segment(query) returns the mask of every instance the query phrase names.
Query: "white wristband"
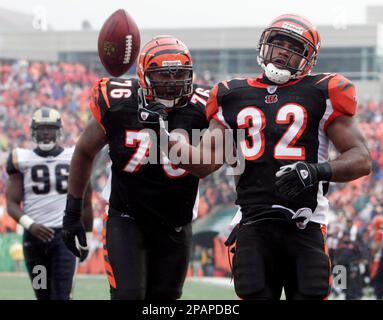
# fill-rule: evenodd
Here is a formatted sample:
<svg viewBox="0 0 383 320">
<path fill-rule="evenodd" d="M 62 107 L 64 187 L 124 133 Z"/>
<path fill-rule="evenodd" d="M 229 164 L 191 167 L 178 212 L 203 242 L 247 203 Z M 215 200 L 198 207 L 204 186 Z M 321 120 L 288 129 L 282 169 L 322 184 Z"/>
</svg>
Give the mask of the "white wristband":
<svg viewBox="0 0 383 320">
<path fill-rule="evenodd" d="M 89 249 L 91 246 L 92 239 L 93 235 L 94 234 L 90 231 L 91 232 L 86 232 L 86 235 L 87 245 Z"/>
<path fill-rule="evenodd" d="M 31 225 L 34 223 L 35 223 L 33 219 L 28 216 L 24 214 L 19 220 L 19 224 L 23 226 L 26 230 L 29 230 Z"/>
</svg>

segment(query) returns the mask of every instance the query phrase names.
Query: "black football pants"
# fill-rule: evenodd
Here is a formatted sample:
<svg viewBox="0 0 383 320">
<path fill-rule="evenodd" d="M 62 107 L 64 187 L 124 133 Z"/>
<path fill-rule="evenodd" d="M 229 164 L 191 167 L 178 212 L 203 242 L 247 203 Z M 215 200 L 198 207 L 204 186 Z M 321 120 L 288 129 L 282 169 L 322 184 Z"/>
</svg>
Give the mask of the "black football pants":
<svg viewBox="0 0 383 320">
<path fill-rule="evenodd" d="M 235 289 L 238 296 L 244 299 L 262 299 L 279 300 L 284 287 L 287 300 L 312 299 L 324 299 L 329 295 L 331 281 L 330 262 L 325 244 L 325 228 L 316 223 L 309 222 L 304 230 L 298 229 L 295 224 L 289 221 L 277 220 L 265 220 L 239 226 L 233 262 L 233 270 Z"/>
<path fill-rule="evenodd" d="M 135 220 L 110 208 L 109 215 L 105 217 L 104 240 L 104 251 L 105 267 L 110 286 L 111 299 L 144 300 L 174 300 L 181 296 L 190 257 L 192 236 L 190 223 L 179 230 L 163 225 L 146 223 L 139 223 Z"/>
<path fill-rule="evenodd" d="M 23 239 L 23 248 L 25 261 L 35 294 L 38 300 L 67 300 L 71 298 L 72 285 L 76 268 L 76 258 L 65 245 L 62 238 L 62 229 L 54 229 L 55 233 L 52 241 L 46 243 L 35 237 L 27 231 L 24 232 Z"/>
</svg>

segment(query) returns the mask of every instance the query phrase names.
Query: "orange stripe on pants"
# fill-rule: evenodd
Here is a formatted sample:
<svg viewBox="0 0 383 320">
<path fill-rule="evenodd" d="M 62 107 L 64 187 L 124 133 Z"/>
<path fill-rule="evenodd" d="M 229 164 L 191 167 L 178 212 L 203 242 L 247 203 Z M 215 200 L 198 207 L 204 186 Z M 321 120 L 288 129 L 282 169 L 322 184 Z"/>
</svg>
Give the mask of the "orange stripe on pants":
<svg viewBox="0 0 383 320">
<path fill-rule="evenodd" d="M 116 288 L 116 282 L 113 271 L 112 267 L 109 262 L 108 253 L 106 245 L 106 225 L 108 220 L 108 216 L 107 213 L 104 213 L 104 221 L 102 235 L 103 235 L 103 239 L 104 251 L 103 249 L 104 257 L 104 265 L 107 275 L 108 280 L 111 287 Z"/>
<path fill-rule="evenodd" d="M 329 269 L 330 267 L 329 274 L 329 291 L 328 295 L 322 300 L 328 300 L 328 298 L 330 294 L 332 283 L 332 272 L 331 274 L 332 269 L 331 260 L 329 255 L 329 251 L 327 243 L 327 226 L 325 225 L 321 225 L 321 231 L 323 236 L 324 242 L 324 250 L 329 260 Z"/>
</svg>

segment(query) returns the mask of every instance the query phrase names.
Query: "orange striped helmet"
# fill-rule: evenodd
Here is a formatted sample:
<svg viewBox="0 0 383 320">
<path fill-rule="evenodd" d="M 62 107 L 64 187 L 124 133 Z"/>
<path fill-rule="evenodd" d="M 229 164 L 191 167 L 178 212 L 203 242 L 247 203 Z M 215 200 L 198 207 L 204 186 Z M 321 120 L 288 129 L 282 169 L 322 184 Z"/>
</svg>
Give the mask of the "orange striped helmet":
<svg viewBox="0 0 383 320">
<path fill-rule="evenodd" d="M 141 87 L 144 93 L 145 99 L 150 100 L 154 99 L 164 104 L 168 107 L 181 107 L 186 105 L 193 90 L 192 80 L 193 76 L 193 70 L 192 59 L 189 51 L 185 44 L 173 36 L 167 35 L 162 35 L 154 38 L 147 43 L 143 48 L 140 54 L 138 64 L 137 73 Z"/>
<path fill-rule="evenodd" d="M 273 20 L 271 24 L 262 33 L 258 46 L 259 53 L 258 62 L 263 69 L 265 70 L 270 63 L 278 74 L 278 71 L 288 70 L 290 73 L 288 80 L 301 78 L 310 73 L 317 60 L 318 54 L 320 50 L 320 37 L 318 32 L 313 24 L 305 18 L 299 15 L 291 14 L 286 14 L 280 16 Z M 273 54 L 276 48 L 285 50 L 289 57 L 282 62 Z M 291 42 L 291 49 L 272 43 L 278 38 Z M 299 62 L 294 66 L 289 64 L 293 58 Z M 296 51 L 294 48 L 300 48 Z"/>
</svg>

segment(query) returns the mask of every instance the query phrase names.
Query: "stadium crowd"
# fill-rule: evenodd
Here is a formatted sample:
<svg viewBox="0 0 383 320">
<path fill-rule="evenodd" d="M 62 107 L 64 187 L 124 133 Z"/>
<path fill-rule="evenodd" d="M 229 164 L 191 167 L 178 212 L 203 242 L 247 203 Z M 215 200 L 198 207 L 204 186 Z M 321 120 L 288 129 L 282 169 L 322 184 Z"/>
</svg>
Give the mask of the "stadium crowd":
<svg viewBox="0 0 383 320">
<path fill-rule="evenodd" d="M 90 116 L 88 101 L 93 84 L 99 76 L 97 70 L 92 70 L 81 64 L 34 62 L 22 60 L 13 62 L 0 62 L 0 233 L 16 232 L 16 223 L 6 214 L 5 189 L 7 178 L 5 166 L 9 151 L 15 147 L 33 147 L 29 129 L 31 114 L 37 107 L 50 106 L 61 112 L 64 125 L 64 145 L 73 145 Z M 353 283 L 360 283 L 352 292 L 348 292 L 350 298 L 360 298 L 362 286 L 374 279 L 376 273 L 372 257 L 381 247 L 382 241 L 383 225 L 370 223 L 383 214 L 383 149 L 383 102 L 375 99 L 364 99 L 359 102 L 358 118 L 370 149 L 373 162 L 373 173 L 369 176 L 350 183 L 331 185 L 329 195 L 331 209 L 329 218 L 330 222 L 328 237 L 328 244 L 333 262 L 346 265 L 355 272 L 358 280 Z M 204 179 L 200 185 L 200 194 L 199 218 L 208 214 L 215 205 L 220 204 L 232 205 L 235 200 L 234 183 L 224 168 L 216 173 Z M 101 198 L 100 193 L 107 180 L 106 171 L 107 156 L 99 162 L 93 180 L 94 191 L 93 196 L 95 221 L 94 225 L 96 246 L 101 246 L 102 217 L 104 212 L 105 203 Z M 213 84 L 213 78 L 208 74 L 197 80 L 205 84 Z M 196 259 L 211 260 L 211 251 L 209 256 L 195 254 Z"/>
</svg>

